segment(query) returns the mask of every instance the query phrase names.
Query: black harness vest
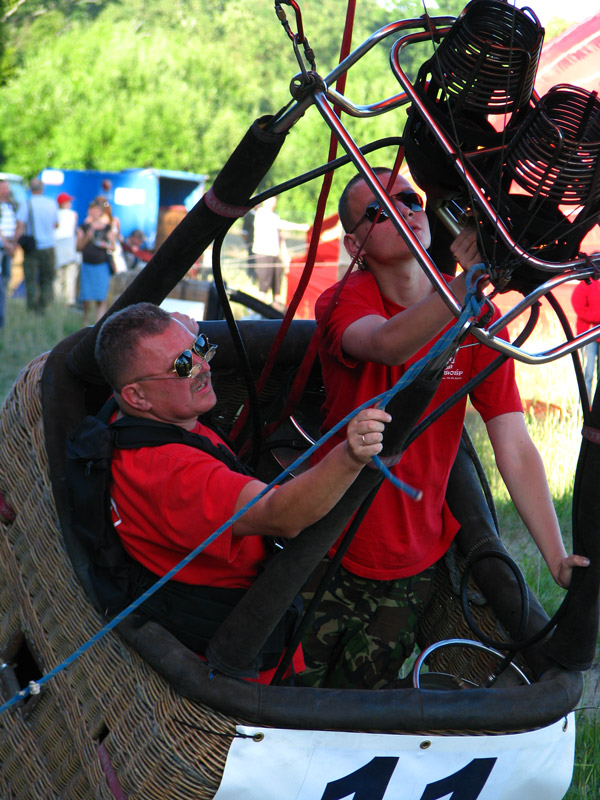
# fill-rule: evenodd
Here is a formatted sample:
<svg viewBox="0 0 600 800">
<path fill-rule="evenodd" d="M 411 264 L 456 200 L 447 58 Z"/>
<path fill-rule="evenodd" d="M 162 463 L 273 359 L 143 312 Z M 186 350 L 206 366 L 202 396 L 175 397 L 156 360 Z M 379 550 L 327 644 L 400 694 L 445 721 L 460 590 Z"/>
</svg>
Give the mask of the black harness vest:
<svg viewBox="0 0 600 800">
<path fill-rule="evenodd" d="M 116 409 L 116 402 L 111 397 L 96 416 L 88 416 L 67 439 L 66 486 L 71 526 L 89 558 L 88 574 L 96 597 L 96 606 L 105 616 L 114 616 L 158 581 L 156 576 L 127 553 L 112 522 L 110 507 L 111 460 L 113 447 L 124 449 L 159 446 L 170 443 L 179 443 L 203 450 L 235 472 L 246 474 L 251 473 L 225 445 L 215 445 L 207 438 L 171 424 L 125 416 L 110 424 L 110 419 Z M 134 612 L 158 622 L 194 652 L 203 654 L 212 636 L 247 590 L 192 585 L 171 579 L 141 604 Z M 266 669 L 276 665 L 297 622 L 300 607 L 294 604 L 266 642 L 256 669 Z"/>
</svg>

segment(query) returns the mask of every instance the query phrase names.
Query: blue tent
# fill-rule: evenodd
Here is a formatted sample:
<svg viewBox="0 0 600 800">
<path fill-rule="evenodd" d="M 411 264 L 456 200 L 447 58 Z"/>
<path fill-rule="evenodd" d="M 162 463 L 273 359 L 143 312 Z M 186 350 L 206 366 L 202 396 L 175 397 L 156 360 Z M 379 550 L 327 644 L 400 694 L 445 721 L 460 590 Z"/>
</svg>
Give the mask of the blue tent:
<svg viewBox="0 0 600 800">
<path fill-rule="evenodd" d="M 118 172 L 87 170 L 65 170 L 54 168 L 45 168 L 39 176 L 46 186 L 45 195 L 55 198 L 63 191 L 74 197 L 73 207 L 78 213 L 80 221 L 85 219 L 90 201 L 98 195 L 103 195 L 110 202 L 114 216 L 119 218 L 122 234 L 126 237 L 135 229 L 143 230 L 147 246 L 151 248 L 155 246 L 158 232 L 161 241 L 180 218 L 195 205 L 204 192 L 204 187 L 207 176 L 188 172 L 149 168 L 139 169 L 129 169 Z"/>
</svg>

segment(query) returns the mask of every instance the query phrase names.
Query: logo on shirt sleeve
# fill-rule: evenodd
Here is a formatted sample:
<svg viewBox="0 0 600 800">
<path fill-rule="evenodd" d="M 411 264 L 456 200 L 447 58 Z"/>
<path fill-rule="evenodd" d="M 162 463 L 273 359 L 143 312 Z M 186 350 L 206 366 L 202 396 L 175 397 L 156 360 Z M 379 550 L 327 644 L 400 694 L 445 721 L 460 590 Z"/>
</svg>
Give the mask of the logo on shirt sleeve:
<svg viewBox="0 0 600 800">
<path fill-rule="evenodd" d="M 122 520 L 119 513 L 115 500 L 111 497 L 110 505 L 111 509 L 111 517 L 114 528 L 121 524 Z"/>
<path fill-rule="evenodd" d="M 443 378 L 450 380 L 461 380 L 464 373 L 464 369 L 457 368 L 456 363 L 456 357 L 452 356 L 448 362 L 444 370 Z"/>
</svg>

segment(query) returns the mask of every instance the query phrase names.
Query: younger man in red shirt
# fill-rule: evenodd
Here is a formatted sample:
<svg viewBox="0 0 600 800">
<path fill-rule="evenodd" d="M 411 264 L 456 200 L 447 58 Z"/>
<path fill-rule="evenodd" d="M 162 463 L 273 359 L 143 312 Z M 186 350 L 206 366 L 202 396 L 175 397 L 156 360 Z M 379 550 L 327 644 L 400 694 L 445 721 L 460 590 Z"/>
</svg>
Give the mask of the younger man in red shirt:
<svg viewBox="0 0 600 800">
<path fill-rule="evenodd" d="M 412 443 L 392 471 L 400 479 L 424 492 L 418 503 L 384 480 L 343 559 L 342 565 L 318 608 L 312 628 L 303 639 L 307 670 L 301 678 L 305 684 L 343 688 L 379 688 L 394 682 L 402 662 L 412 653 L 417 615 L 429 591 L 433 566 L 448 549 L 459 527 L 445 503 L 446 486 L 460 441 L 467 399 L 457 402 Z M 455 320 L 402 237 L 383 211 L 374 225 L 374 214 L 379 208 L 371 190 L 361 176 L 354 177 L 343 192 L 338 213 L 346 233 L 343 241 L 351 258 L 361 251 L 360 269 L 350 275 L 326 323 L 320 354 L 326 394 L 324 432 L 364 401 L 392 387 Z M 524 420 L 512 361 L 507 361 L 474 389 L 469 396 L 485 422 L 500 473 L 523 520 L 540 549 L 557 584 L 567 587 L 574 566 L 587 566 L 587 558 L 566 555 L 540 455 L 529 436 Z M 425 416 L 487 366 L 497 354 L 468 335 L 447 367 Z M 430 247 L 430 229 L 421 198 L 404 178 L 398 175 L 388 193 L 424 248 Z M 474 232 L 464 230 L 451 245 L 454 258 L 466 268 L 480 261 Z M 316 315 L 318 323 L 328 308 L 337 285 L 326 290 L 316 303 Z M 466 295 L 465 273 L 449 282 L 459 300 Z M 391 170 L 375 170 L 384 186 L 389 182 Z M 309 600 L 320 575 L 315 575 L 304 597 Z M 333 447 L 342 432 L 327 443 Z"/>
</svg>

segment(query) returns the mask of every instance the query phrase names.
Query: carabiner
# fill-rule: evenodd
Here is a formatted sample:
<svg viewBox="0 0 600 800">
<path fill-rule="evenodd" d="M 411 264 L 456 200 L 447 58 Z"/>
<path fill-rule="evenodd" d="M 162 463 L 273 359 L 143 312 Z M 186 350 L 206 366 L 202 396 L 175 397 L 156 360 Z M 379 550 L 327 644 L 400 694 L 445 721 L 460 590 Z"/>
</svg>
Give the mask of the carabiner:
<svg viewBox="0 0 600 800">
<path fill-rule="evenodd" d="M 303 45 L 305 41 L 301 11 L 295 0 L 276 0 L 274 5 L 276 14 L 283 26 L 288 36 L 292 41 L 296 41 L 298 44 Z M 282 2 L 290 5 L 294 9 L 296 21 L 297 34 L 294 34 L 289 25 L 285 12 L 281 7 Z"/>
</svg>

